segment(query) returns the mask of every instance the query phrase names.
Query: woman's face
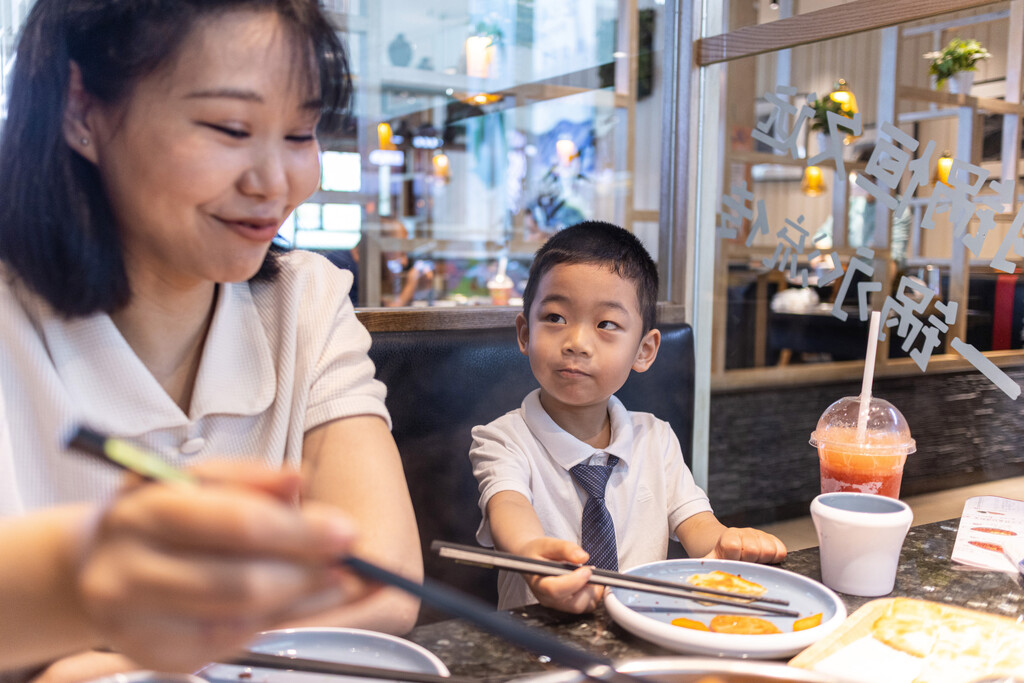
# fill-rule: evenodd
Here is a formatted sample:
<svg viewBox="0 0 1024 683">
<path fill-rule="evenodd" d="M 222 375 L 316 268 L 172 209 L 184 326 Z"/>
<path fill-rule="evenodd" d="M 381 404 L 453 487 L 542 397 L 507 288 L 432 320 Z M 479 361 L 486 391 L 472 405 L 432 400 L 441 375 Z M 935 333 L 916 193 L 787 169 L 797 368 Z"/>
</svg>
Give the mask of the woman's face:
<svg viewBox="0 0 1024 683">
<path fill-rule="evenodd" d="M 279 226 L 295 207 L 316 190 L 319 182 L 319 147 L 314 135 L 320 111 L 318 92 L 310 92 L 289 31 L 274 12 L 236 11 L 203 20 L 181 46 L 180 55 L 166 67 L 140 81 L 126 101 L 118 106 L 91 104 L 83 108 L 84 133 L 68 133 L 68 143 L 98 167 L 121 233 L 129 276 L 134 285 L 152 277 L 170 286 L 189 287 L 198 283 L 244 281 L 256 273 Z"/>
</svg>

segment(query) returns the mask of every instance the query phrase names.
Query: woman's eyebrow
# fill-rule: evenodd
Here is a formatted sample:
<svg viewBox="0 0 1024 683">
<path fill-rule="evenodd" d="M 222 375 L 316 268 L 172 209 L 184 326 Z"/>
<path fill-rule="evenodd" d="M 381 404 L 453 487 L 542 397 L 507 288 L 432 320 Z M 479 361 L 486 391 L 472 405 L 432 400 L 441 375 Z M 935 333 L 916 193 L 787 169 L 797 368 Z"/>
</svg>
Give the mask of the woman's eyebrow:
<svg viewBox="0 0 1024 683">
<path fill-rule="evenodd" d="M 263 103 L 264 99 L 261 95 L 253 91 L 228 88 L 213 89 L 194 91 L 185 96 L 186 99 L 222 98 L 243 100 L 252 102 Z"/>
<path fill-rule="evenodd" d="M 255 91 L 231 88 L 219 88 L 213 89 L 193 91 L 185 96 L 186 99 L 223 98 L 230 99 L 234 99 L 261 104 L 265 102 L 264 97 Z M 319 98 L 311 98 L 300 104 L 300 109 L 319 111 L 323 105 L 323 101 Z"/>
</svg>

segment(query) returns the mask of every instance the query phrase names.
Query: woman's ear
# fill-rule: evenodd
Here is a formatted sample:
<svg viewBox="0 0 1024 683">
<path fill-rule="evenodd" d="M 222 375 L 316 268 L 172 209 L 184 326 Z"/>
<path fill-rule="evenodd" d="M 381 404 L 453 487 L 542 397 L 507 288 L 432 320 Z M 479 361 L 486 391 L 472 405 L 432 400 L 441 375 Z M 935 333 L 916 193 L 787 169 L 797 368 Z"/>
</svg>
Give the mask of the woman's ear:
<svg viewBox="0 0 1024 683">
<path fill-rule="evenodd" d="M 631 369 L 637 372 L 645 372 L 653 363 L 657 355 L 661 340 L 660 331 L 656 329 L 650 329 L 641 341 Z"/>
<path fill-rule="evenodd" d="M 82 157 L 95 164 L 98 160 L 95 142 L 95 132 L 90 124 L 90 114 L 93 107 L 93 98 L 84 88 L 81 71 L 77 64 L 73 60 L 69 64 L 69 74 L 68 87 L 63 122 L 63 132 L 67 144 Z"/>
<path fill-rule="evenodd" d="M 520 350 L 523 355 L 528 355 L 528 347 L 529 331 L 527 319 L 523 313 L 519 313 L 516 318 L 515 322 L 518 342 Z"/>
</svg>

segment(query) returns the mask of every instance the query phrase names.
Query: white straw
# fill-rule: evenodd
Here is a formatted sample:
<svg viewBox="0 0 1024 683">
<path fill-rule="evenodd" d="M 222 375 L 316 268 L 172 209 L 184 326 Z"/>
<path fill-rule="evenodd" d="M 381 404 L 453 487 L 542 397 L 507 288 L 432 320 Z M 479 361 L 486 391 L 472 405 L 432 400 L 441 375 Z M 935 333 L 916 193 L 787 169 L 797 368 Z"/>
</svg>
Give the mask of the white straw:
<svg viewBox="0 0 1024 683">
<path fill-rule="evenodd" d="M 869 333 L 862 386 L 860 397 L 860 405 L 858 418 L 857 443 L 863 443 L 866 438 L 867 421 L 869 414 L 872 385 L 877 346 L 877 341 L 880 322 L 880 311 L 872 311 L 869 326 Z"/>
</svg>

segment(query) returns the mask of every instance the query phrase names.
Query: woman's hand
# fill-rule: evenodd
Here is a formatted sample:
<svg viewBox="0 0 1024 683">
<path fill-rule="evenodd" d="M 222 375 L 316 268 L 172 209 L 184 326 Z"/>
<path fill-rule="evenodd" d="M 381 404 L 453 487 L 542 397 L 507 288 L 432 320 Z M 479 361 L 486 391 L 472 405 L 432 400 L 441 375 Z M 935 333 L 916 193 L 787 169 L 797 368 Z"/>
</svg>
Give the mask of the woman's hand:
<svg viewBox="0 0 1024 683">
<path fill-rule="evenodd" d="M 523 575 L 527 584 L 542 605 L 570 613 L 583 613 L 593 611 L 600 603 L 604 595 L 604 587 L 588 584 L 592 574 L 591 567 L 581 567 L 569 574 L 558 576 Z M 575 543 L 550 537 L 541 537 L 529 542 L 519 549 L 518 554 L 536 559 L 582 564 L 589 559 L 588 553 Z"/>
<path fill-rule="evenodd" d="M 195 487 L 137 483 L 126 490 L 103 512 L 85 549 L 77 579 L 81 607 L 103 642 L 147 668 L 169 671 L 188 671 L 242 647 L 255 633 L 288 620 L 324 610 L 365 593 L 361 582 L 333 567 L 333 558 L 348 551 L 355 539 L 354 527 L 343 515 L 326 506 L 308 505 L 300 509 L 286 502 L 295 498 L 300 488 L 299 474 L 218 464 L 198 471 L 203 483 Z"/>
</svg>

